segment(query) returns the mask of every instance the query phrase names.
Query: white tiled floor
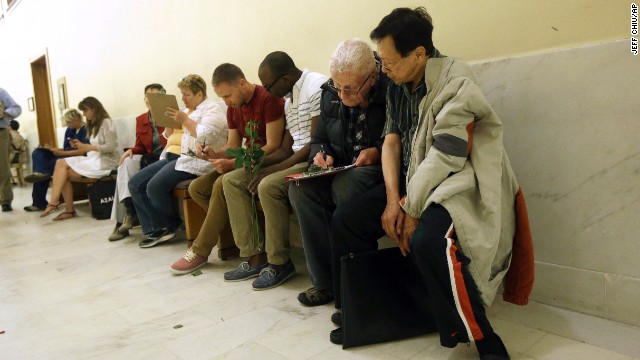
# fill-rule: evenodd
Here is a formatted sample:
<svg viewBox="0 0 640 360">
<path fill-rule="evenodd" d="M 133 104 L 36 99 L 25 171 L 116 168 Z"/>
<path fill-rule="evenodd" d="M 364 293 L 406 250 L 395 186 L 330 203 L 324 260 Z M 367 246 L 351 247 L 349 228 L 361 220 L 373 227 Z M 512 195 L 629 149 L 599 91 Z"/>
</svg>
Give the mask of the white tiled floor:
<svg viewBox="0 0 640 360">
<path fill-rule="evenodd" d="M 0 214 L 0 332 L 0 359 L 344 359 L 477 359 L 475 348 L 462 345 L 453 350 L 441 347 L 436 336 L 432 335 L 391 343 L 345 350 L 328 342 L 328 334 L 335 327 L 328 321 L 333 309 L 331 305 L 314 308 L 301 307 L 295 298 L 309 283 L 301 249 L 295 249 L 294 260 L 299 274 L 281 287 L 261 292 L 251 291 L 249 282 L 228 283 L 222 282 L 222 273 L 236 267 L 240 260 L 224 262 L 213 259 L 200 276 L 171 276 L 167 267 L 185 251 L 185 242 L 179 241 L 149 249 L 140 249 L 136 244 L 141 231 L 134 228 L 132 237 L 111 244 L 106 239 L 114 225 L 109 221 L 97 221 L 89 217 L 87 203 L 76 204 L 80 217 L 61 222 L 52 222 L 51 218 L 39 219 L 39 213 L 25 213 L 22 208 L 30 203 L 30 188 L 15 188 L 14 212 Z M 535 303 L 520 307 L 497 301 L 488 311 L 493 324 L 504 340 L 514 359 L 604 359 L 611 360 L 640 358 L 640 328 Z"/>
</svg>

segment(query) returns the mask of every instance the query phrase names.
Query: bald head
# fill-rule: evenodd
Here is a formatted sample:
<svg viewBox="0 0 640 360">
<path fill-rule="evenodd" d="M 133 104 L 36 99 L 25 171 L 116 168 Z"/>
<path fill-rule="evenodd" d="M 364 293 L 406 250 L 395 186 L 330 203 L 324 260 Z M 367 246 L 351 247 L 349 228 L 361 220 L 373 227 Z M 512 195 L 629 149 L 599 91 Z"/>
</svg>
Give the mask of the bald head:
<svg viewBox="0 0 640 360">
<path fill-rule="evenodd" d="M 287 53 L 280 51 L 276 51 L 267 55 L 264 59 L 260 65 L 260 68 L 267 66 L 272 73 L 278 75 L 290 74 L 294 73 L 298 70 L 294 63 L 292 59 Z"/>
<path fill-rule="evenodd" d="M 259 66 L 258 75 L 265 89 L 276 97 L 282 97 L 291 92 L 295 83 L 302 77 L 302 71 L 297 68 L 289 55 L 281 51 L 277 51 L 268 54 Z"/>
</svg>

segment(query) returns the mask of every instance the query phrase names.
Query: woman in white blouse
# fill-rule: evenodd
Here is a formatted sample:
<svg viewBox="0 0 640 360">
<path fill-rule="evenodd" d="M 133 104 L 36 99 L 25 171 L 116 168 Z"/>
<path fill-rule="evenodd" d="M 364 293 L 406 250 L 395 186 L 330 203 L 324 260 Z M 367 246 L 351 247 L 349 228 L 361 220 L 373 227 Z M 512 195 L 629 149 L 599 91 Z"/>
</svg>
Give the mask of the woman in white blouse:
<svg viewBox="0 0 640 360">
<path fill-rule="evenodd" d="M 112 170 L 118 166 L 117 139 L 116 131 L 112 121 L 100 101 L 93 97 L 87 97 L 80 102 L 78 106 L 87 120 L 87 136 L 89 140 L 89 145 L 76 140 L 70 140 L 72 146 L 86 154 L 86 156 L 75 156 L 57 160 L 52 179 L 52 188 L 51 199 L 45 210 L 39 217 L 45 217 L 57 210 L 60 205 L 59 200 L 62 194 L 65 204 L 65 211 L 53 219 L 55 221 L 68 219 L 76 216 L 73 201 L 73 189 L 69 177 L 78 177 L 99 178 L 109 175 Z"/>
<path fill-rule="evenodd" d="M 139 243 L 140 247 L 150 247 L 173 238 L 181 222 L 180 218 L 173 206 L 172 192 L 175 186 L 182 181 L 195 178 L 213 170 L 211 163 L 198 157 L 198 144 L 218 149 L 226 144 L 228 128 L 226 120 L 226 106 L 220 102 L 214 102 L 206 97 L 206 82 L 199 75 L 188 75 L 180 81 L 177 85 L 181 92 L 183 101 L 186 107 L 182 110 L 167 108 L 167 112 L 181 125 L 184 131 L 181 143 L 181 154 L 179 157 L 173 154 L 161 155 L 160 160 L 144 168 L 129 180 L 129 189 L 145 238 Z M 174 129 L 166 128 L 163 135 L 168 138 Z"/>
</svg>

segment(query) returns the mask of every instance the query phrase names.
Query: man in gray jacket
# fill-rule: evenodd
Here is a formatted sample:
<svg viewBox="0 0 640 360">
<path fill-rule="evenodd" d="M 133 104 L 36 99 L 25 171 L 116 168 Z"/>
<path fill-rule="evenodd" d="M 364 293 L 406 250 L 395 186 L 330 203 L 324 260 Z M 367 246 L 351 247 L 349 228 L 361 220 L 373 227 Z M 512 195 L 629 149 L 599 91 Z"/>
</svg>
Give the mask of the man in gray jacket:
<svg viewBox="0 0 640 360">
<path fill-rule="evenodd" d="M 511 262 L 520 261 L 519 254 L 512 256 L 512 243 L 528 242 L 527 260 L 532 264 L 532 246 L 526 216 L 517 216 L 515 209 L 525 210 L 522 194 L 511 168 L 502 143 L 502 124 L 476 84 L 470 68 L 462 61 L 442 56 L 433 45 L 431 17 L 423 7 L 415 9 L 398 8 L 384 18 L 371 34 L 382 62 L 383 70 L 393 82 L 387 91 L 387 122 L 385 126 L 382 161 L 387 196 L 349 204 L 350 208 L 343 208 L 343 221 L 334 224 L 334 232 L 347 242 L 345 249 L 352 252 L 367 241 L 375 242 L 375 210 L 382 214 L 382 228 L 398 245 L 403 255 L 411 257 L 427 286 L 432 310 L 442 346 L 454 347 L 459 343 L 474 342 L 482 359 L 509 359 L 506 347 L 493 331 L 483 308 L 491 304 Z M 372 226 L 369 235 L 351 225 L 347 213 L 371 218 Z M 526 303 L 531 287 L 506 300 L 521 304 Z M 335 330 L 331 340 L 341 338 L 341 330 Z M 525 274 L 531 278 L 521 277 L 532 285 L 532 274 Z M 513 294 L 509 288 L 504 294 Z"/>
</svg>

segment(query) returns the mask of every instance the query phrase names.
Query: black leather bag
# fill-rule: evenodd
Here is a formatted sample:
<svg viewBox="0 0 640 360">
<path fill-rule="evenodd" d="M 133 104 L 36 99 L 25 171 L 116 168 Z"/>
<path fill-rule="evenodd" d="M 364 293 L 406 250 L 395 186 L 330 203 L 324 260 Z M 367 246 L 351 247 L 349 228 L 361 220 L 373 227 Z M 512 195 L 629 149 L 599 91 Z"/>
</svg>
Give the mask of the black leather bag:
<svg viewBox="0 0 640 360">
<path fill-rule="evenodd" d="M 148 154 L 144 154 L 141 158 L 140 169 L 142 169 L 154 163 L 159 160 L 159 155 Z"/>
<path fill-rule="evenodd" d="M 426 286 L 418 270 L 409 258 L 403 257 L 397 247 L 371 252 L 345 255 L 341 260 L 343 343 L 343 348 L 372 344 L 408 338 L 437 331 L 429 300 Z"/>
<path fill-rule="evenodd" d="M 99 220 L 110 219 L 114 200 L 116 181 L 99 181 L 87 188 L 87 191 L 91 207 L 91 212 L 93 217 Z"/>
</svg>

